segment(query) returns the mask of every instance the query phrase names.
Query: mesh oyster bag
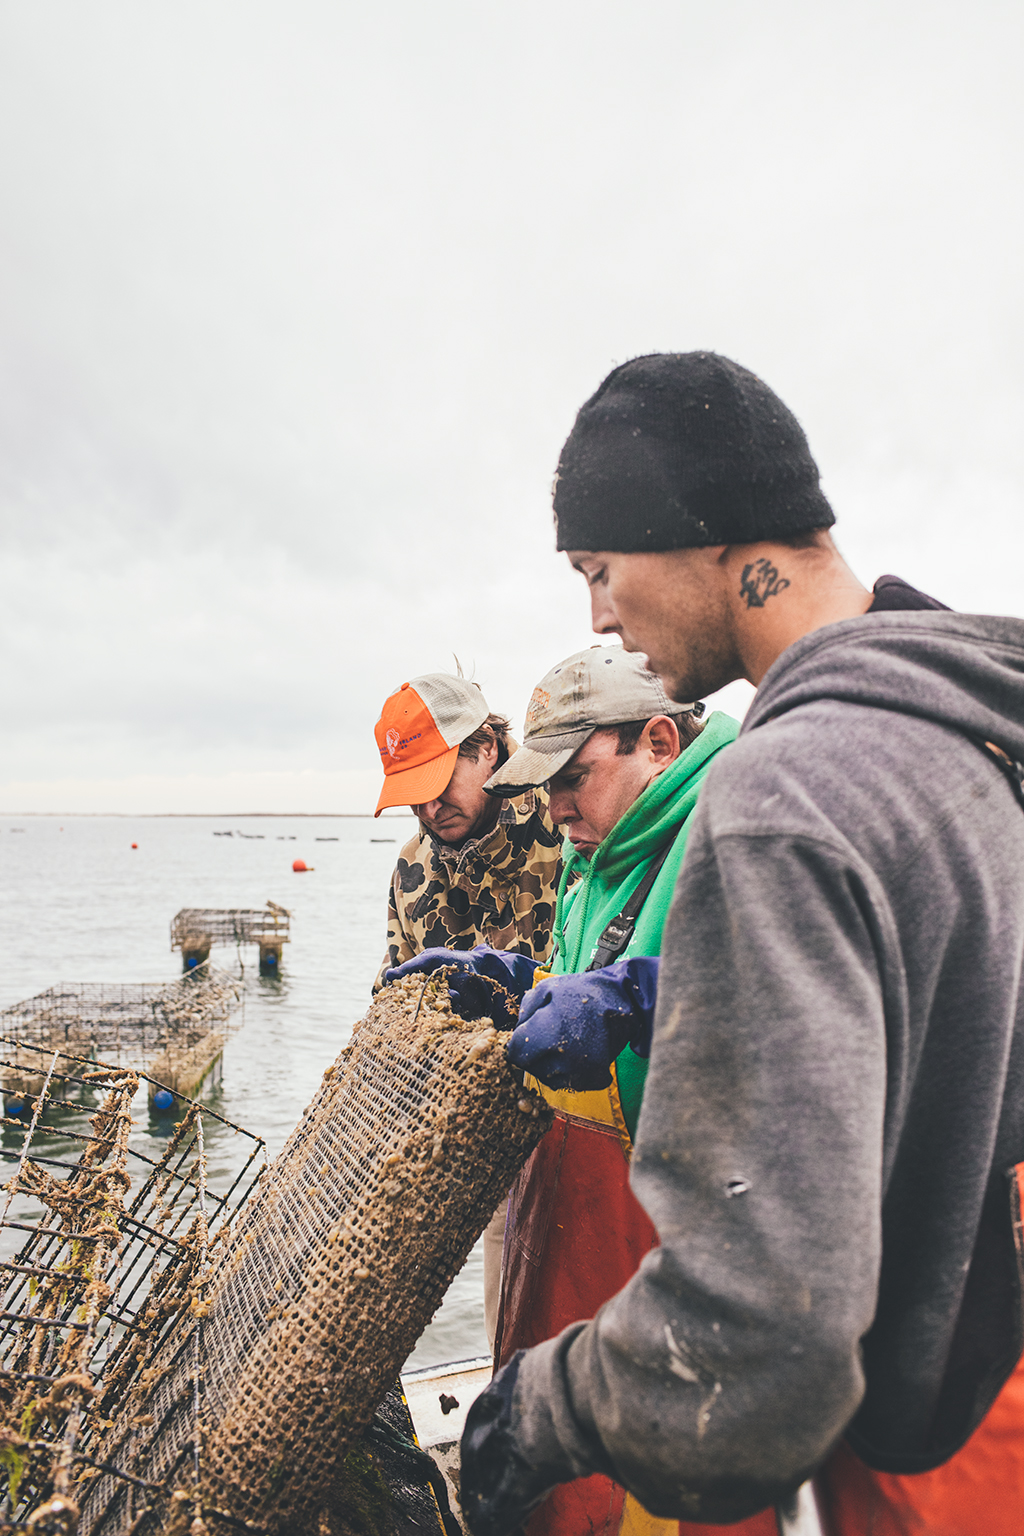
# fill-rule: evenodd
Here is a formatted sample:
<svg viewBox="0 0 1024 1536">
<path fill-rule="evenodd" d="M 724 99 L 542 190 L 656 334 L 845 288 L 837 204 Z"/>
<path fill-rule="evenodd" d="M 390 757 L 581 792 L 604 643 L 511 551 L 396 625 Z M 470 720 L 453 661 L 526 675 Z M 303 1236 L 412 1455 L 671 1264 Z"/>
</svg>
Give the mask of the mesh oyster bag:
<svg viewBox="0 0 1024 1536">
<path fill-rule="evenodd" d="M 153 1484 L 170 1472 L 159 1429 L 193 1398 L 199 1364 L 201 1441 L 195 1461 L 200 1481 L 192 1497 L 208 1523 L 219 1515 L 267 1531 L 311 1529 L 340 1472 L 347 1448 L 366 1426 L 523 1163 L 551 1122 L 544 1101 L 523 1089 L 504 1057 L 505 1038 L 488 1020 L 465 1022 L 451 1011 L 444 973 L 406 978 L 382 991 L 322 1084 L 287 1145 L 269 1168 L 218 1257 L 202 1316 L 198 1351 L 180 1349 L 170 1338 L 149 1399 L 136 1397 L 129 1411 L 156 1426 L 129 1471 Z M 111 1533 L 117 1524 L 97 1507 L 83 1509 L 83 1530 Z M 154 1508 L 150 1531 L 162 1527 L 168 1512 Z M 115 1427 L 106 1459 L 118 1459 Z M 184 1491 L 190 1469 L 182 1465 L 177 1480 Z"/>
</svg>

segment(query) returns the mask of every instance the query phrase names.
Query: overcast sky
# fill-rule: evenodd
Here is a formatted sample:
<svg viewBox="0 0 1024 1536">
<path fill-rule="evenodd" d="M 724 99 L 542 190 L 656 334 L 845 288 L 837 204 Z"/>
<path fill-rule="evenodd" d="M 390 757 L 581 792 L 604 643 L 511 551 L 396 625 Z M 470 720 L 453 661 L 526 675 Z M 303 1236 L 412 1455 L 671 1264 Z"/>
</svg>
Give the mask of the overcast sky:
<svg viewBox="0 0 1024 1536">
<path fill-rule="evenodd" d="M 393 0 L 371 6 L 351 0 L 0 0 L 0 626 L 4 705 L 0 811 L 355 811 L 372 809 L 379 775 L 372 730 L 385 694 L 409 676 L 462 662 L 519 727 L 532 686 L 561 656 L 592 642 L 584 584 L 553 551 L 549 483 L 576 409 L 615 363 L 645 351 L 715 348 L 759 372 L 802 419 L 838 517 L 839 542 L 864 581 L 892 569 L 960 609 L 1024 614 L 1022 59 L 1024 9 L 1017 0 L 831 3 L 827 0 L 514 0 Z"/>
</svg>

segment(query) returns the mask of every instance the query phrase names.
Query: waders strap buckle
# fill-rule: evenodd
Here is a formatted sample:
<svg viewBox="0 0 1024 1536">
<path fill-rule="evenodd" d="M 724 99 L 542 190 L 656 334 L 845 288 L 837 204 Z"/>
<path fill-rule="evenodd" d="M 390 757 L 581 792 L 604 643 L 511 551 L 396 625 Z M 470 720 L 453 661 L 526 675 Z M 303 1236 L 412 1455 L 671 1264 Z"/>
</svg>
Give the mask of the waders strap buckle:
<svg viewBox="0 0 1024 1536">
<path fill-rule="evenodd" d="M 587 969 L 591 971 L 603 968 L 618 958 L 628 945 L 633 935 L 638 916 L 673 845 L 674 838 L 657 855 L 644 877 L 618 914 L 606 926 L 600 936 L 594 957 Z"/>
</svg>

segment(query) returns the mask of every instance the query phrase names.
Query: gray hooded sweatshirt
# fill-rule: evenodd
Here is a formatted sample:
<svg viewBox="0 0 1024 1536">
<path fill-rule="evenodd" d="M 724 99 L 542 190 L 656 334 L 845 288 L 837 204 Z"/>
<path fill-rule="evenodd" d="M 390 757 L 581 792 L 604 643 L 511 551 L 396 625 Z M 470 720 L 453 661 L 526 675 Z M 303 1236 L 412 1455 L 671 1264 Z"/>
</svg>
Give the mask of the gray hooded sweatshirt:
<svg viewBox="0 0 1024 1536">
<path fill-rule="evenodd" d="M 653 1048 L 633 1161 L 632 1186 L 661 1237 L 633 1280 L 588 1323 L 576 1324 L 524 1357 L 515 1394 L 522 1454 L 556 1481 L 603 1471 L 627 1486 L 653 1515 L 725 1523 L 785 1499 L 845 1433 L 854 1450 L 876 1469 L 922 1472 L 948 1459 L 974 1430 L 1021 1354 L 1021 1270 L 1012 1232 L 1009 1170 L 1024 1159 L 1024 812 L 1006 776 L 972 736 L 1024 760 L 1024 622 L 941 612 L 891 612 L 845 621 L 808 634 L 778 658 L 760 687 L 737 742 L 714 763 L 702 793 L 664 938 Z"/>
</svg>

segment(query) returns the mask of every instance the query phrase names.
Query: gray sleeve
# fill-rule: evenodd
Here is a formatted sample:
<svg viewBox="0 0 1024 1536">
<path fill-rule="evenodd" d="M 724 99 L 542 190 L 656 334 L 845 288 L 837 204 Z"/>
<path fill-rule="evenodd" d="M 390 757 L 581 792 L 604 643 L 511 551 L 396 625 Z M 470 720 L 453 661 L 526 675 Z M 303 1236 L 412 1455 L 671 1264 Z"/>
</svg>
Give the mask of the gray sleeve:
<svg viewBox="0 0 1024 1536">
<path fill-rule="evenodd" d="M 562 1466 L 564 1478 L 602 1471 L 614 1476 L 655 1516 L 724 1523 L 738 1521 L 786 1496 L 820 1461 L 853 1415 L 864 1390 L 858 1343 L 874 1317 L 880 1254 L 882 1150 L 886 1065 L 881 955 L 892 941 L 880 892 L 847 851 L 807 836 L 712 835 L 702 806 L 666 927 L 653 1047 L 632 1169 L 632 1188 L 656 1225 L 660 1241 L 631 1282 L 596 1315 L 527 1354 L 516 1391 L 523 1453 L 537 1466 Z"/>
</svg>

